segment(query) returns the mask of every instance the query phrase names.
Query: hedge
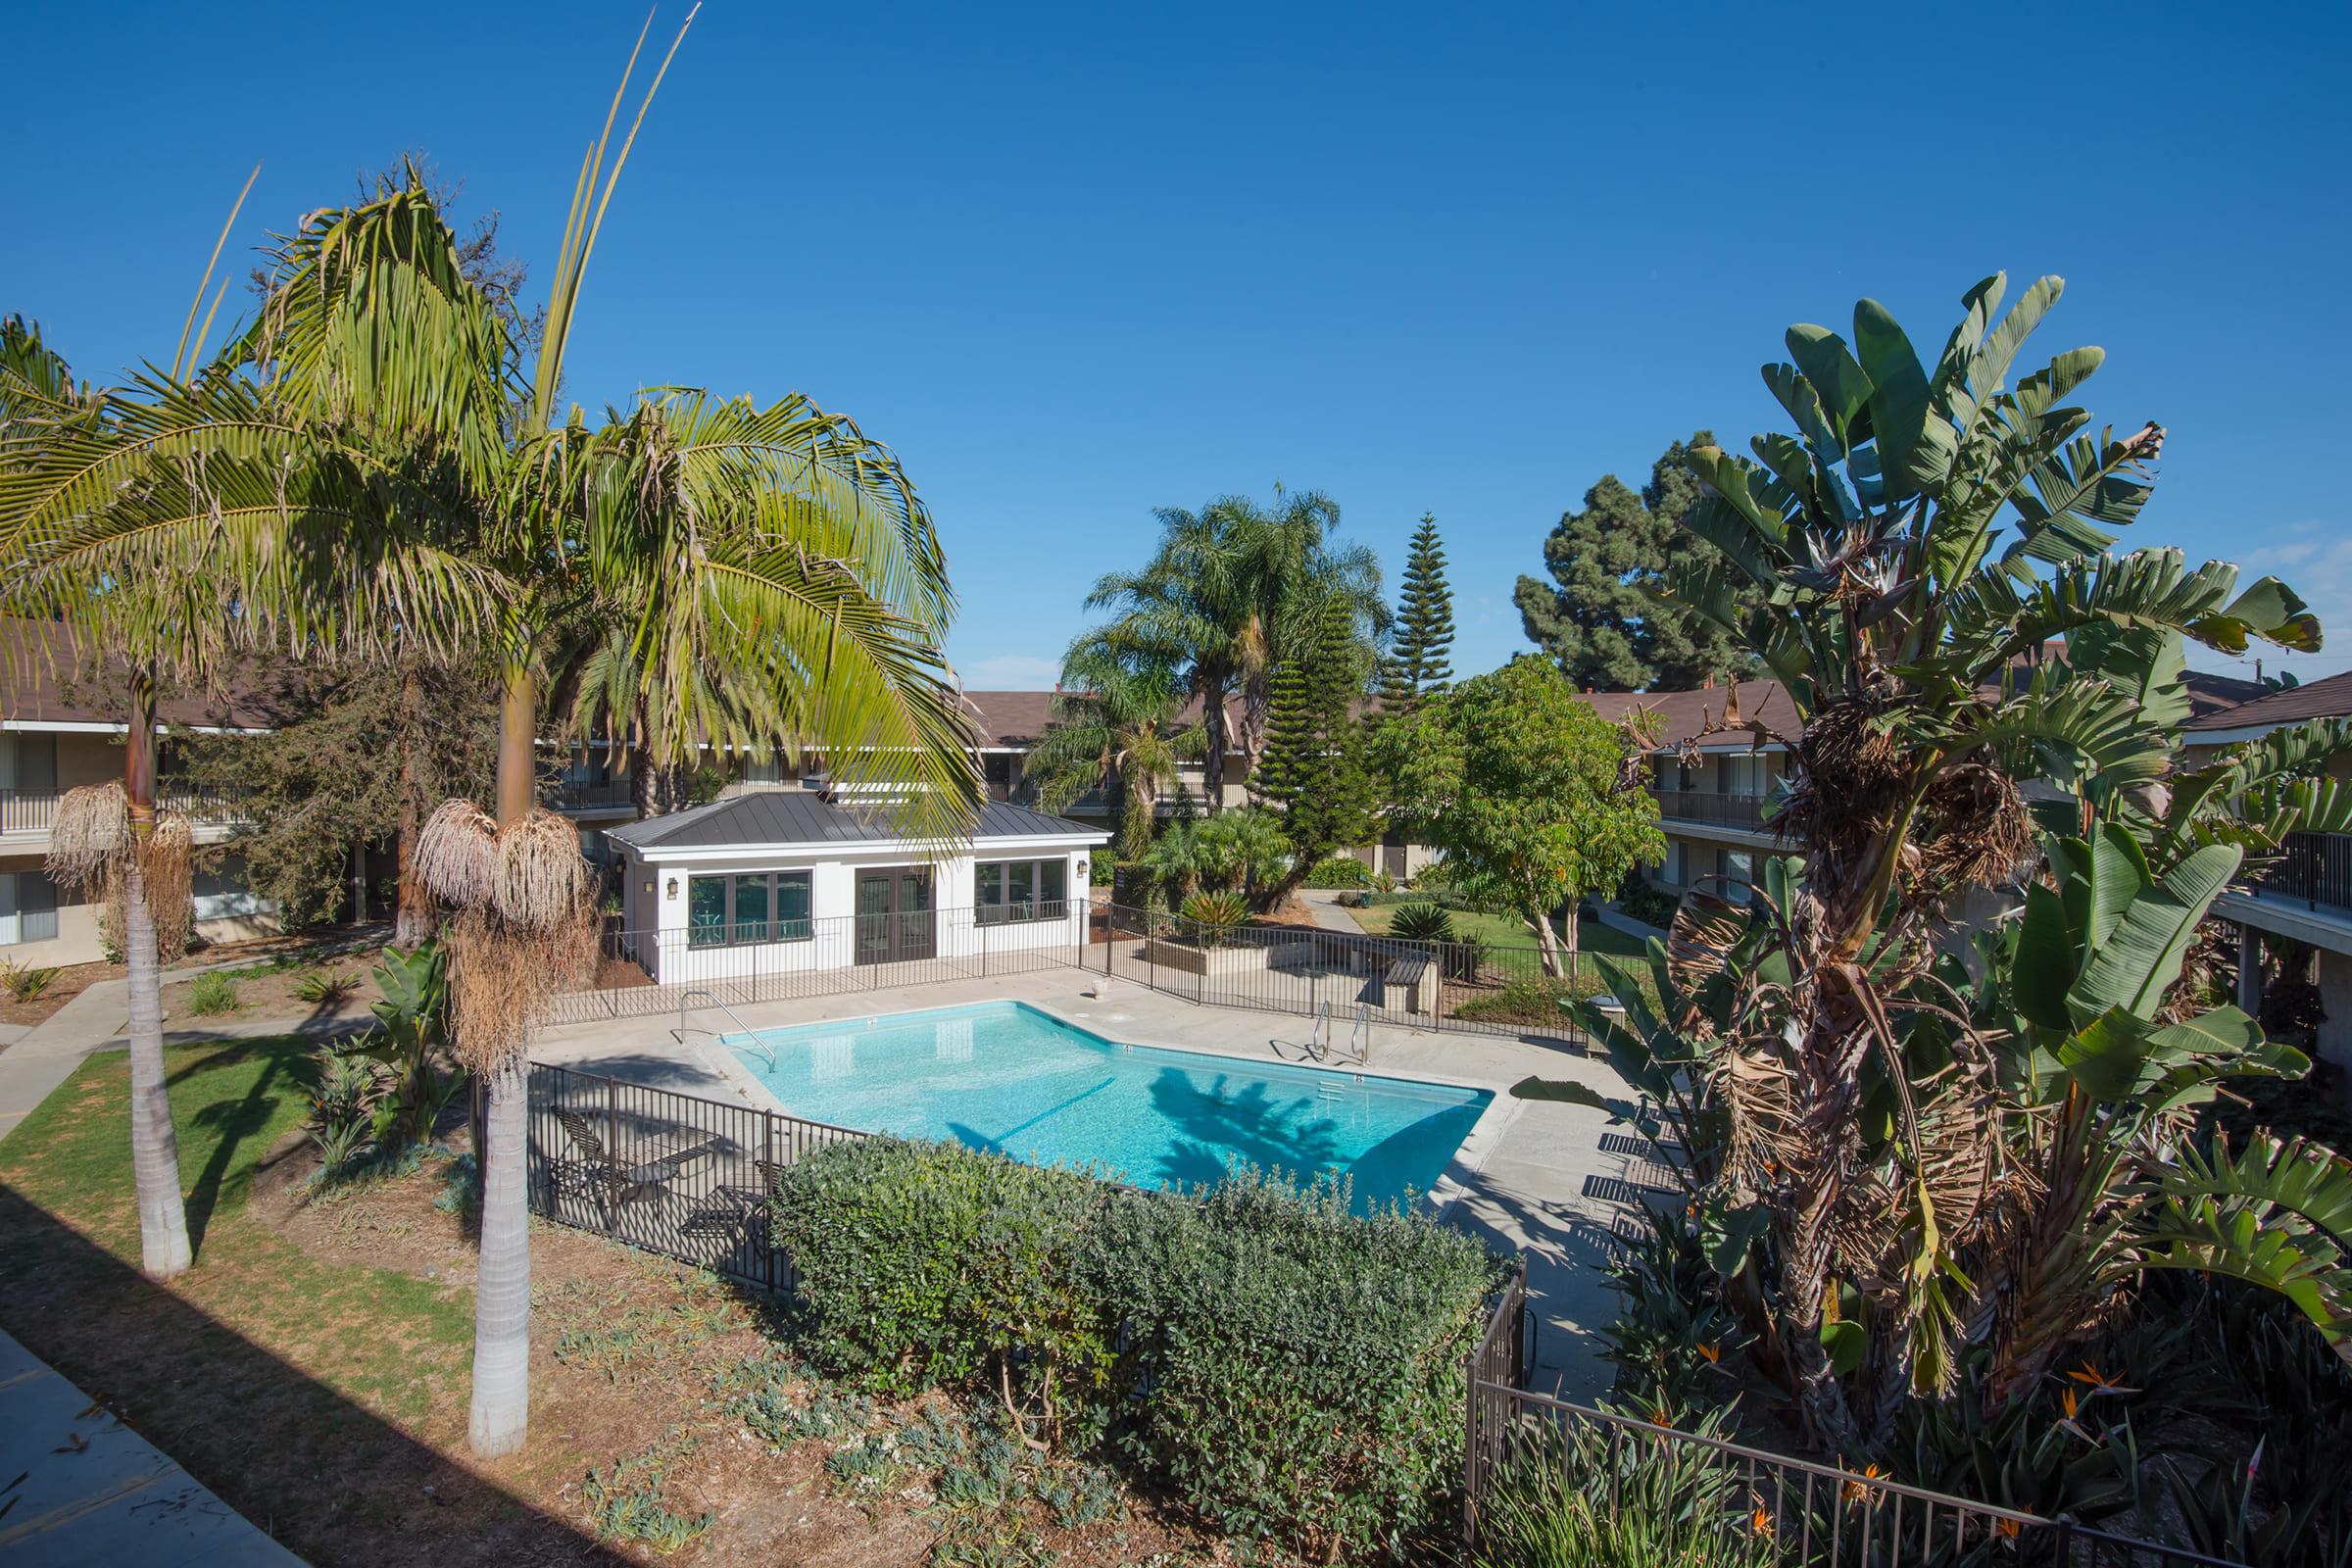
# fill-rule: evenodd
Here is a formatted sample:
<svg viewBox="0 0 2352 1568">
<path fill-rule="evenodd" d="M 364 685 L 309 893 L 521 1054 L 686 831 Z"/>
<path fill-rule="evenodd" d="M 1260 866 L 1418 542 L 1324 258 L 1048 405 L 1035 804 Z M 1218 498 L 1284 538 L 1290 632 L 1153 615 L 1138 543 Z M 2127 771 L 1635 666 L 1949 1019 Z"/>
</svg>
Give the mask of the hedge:
<svg viewBox="0 0 2352 1568">
<path fill-rule="evenodd" d="M 813 1355 L 881 1389 L 956 1386 L 1003 1400 L 1066 1442 L 1104 1446 L 1233 1537 L 1278 1541 L 1309 1555 L 1399 1554 L 1440 1517 L 1459 1475 L 1464 1368 L 1505 1266 L 1470 1237 L 1407 1213 L 1351 1214 L 1343 1187 L 1300 1188 L 1249 1171 L 1200 1196 L 1139 1192 L 952 1146 L 873 1139 L 820 1150 L 778 1177 L 773 1233 L 799 1269 Z"/>
<path fill-rule="evenodd" d="M 1364 862 L 1348 856 L 1335 856 L 1320 862 L 1311 869 L 1301 884 L 1305 888 L 1317 890 L 1347 890 L 1367 888 L 1373 885 L 1373 872 Z"/>
</svg>

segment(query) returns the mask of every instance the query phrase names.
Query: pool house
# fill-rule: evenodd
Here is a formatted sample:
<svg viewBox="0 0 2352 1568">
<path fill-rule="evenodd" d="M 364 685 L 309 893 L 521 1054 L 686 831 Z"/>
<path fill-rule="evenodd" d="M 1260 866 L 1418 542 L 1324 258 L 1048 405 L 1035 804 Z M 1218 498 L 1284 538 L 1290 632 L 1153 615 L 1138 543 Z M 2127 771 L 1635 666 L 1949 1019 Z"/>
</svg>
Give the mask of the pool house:
<svg viewBox="0 0 2352 1568">
<path fill-rule="evenodd" d="M 608 830 L 618 858 L 622 905 L 617 950 L 656 986 L 731 983 L 859 968 L 987 960 L 991 956 L 1068 952 L 1084 941 L 1091 858 L 1110 840 L 1106 831 L 1003 802 L 987 803 L 966 841 L 945 846 L 905 839 L 884 812 L 810 790 L 758 791 Z"/>
</svg>

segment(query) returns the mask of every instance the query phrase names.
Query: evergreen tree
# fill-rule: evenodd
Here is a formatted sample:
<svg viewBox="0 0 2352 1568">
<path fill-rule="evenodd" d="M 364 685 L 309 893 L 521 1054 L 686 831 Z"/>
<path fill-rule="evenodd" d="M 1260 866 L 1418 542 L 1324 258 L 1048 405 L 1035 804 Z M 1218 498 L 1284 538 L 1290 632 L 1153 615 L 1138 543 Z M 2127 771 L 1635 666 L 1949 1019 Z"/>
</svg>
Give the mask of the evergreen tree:
<svg viewBox="0 0 2352 1568">
<path fill-rule="evenodd" d="M 1638 495 L 1608 474 L 1585 494 L 1583 510 L 1565 513 L 1544 544 L 1549 583 L 1522 575 L 1513 594 L 1527 633 L 1581 690 L 1692 689 L 1712 679 L 1746 676 L 1754 664 L 1726 632 L 1682 608 L 1650 597 L 1678 558 L 1716 552 L 1681 524 L 1700 499 L 1700 488 L 1686 464 L 1690 450 L 1714 445 L 1710 432 L 1698 431 L 1687 442 L 1674 442 L 1653 466 L 1649 482 Z"/>
<path fill-rule="evenodd" d="M 1453 637 L 1451 595 L 1445 572 L 1446 559 L 1433 514 L 1425 513 L 1412 539 L 1391 652 L 1384 668 L 1381 705 L 1389 713 L 1408 713 L 1424 695 L 1446 688 L 1450 676 L 1449 652 Z"/>
<path fill-rule="evenodd" d="M 1334 597 L 1317 616 L 1298 655 L 1277 664 L 1270 683 L 1266 747 L 1252 781 L 1255 794 L 1281 809 L 1283 830 L 1291 845 L 1294 859 L 1287 873 L 1261 892 L 1269 905 L 1281 902 L 1330 854 L 1367 841 L 1375 830 L 1375 790 L 1369 766 L 1366 725 L 1359 713 L 1367 678 L 1362 642 L 1349 605 Z"/>
</svg>

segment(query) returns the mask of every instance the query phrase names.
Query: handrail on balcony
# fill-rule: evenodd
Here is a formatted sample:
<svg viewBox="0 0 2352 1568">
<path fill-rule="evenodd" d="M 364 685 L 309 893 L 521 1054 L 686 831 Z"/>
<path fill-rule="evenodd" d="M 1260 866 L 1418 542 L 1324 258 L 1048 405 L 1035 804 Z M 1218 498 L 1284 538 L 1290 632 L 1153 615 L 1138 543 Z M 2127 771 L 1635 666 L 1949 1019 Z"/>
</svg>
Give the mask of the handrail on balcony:
<svg viewBox="0 0 2352 1568">
<path fill-rule="evenodd" d="M 2266 895 L 2304 902 L 2311 910 L 2323 907 L 2352 910 L 2352 834 L 2297 833 L 2288 834 L 2278 857 L 2250 878 L 2257 892 Z"/>
<path fill-rule="evenodd" d="M 1734 793 L 1658 789 L 1652 791 L 1658 801 L 1662 817 L 1750 829 L 1761 829 L 1773 802 L 1769 796 Z"/>
</svg>

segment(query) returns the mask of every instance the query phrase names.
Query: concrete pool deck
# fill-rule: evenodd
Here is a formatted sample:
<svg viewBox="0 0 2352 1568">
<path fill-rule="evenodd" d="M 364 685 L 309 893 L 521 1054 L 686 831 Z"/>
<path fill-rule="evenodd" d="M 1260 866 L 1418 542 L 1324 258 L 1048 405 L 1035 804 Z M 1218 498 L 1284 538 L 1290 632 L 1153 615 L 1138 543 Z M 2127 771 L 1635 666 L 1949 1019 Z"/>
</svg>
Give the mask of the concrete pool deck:
<svg viewBox="0 0 2352 1568">
<path fill-rule="evenodd" d="M 1552 1042 L 1374 1026 L 1365 1071 L 1490 1088 L 1498 1098 L 1447 1174 L 1457 1185 L 1443 1218 L 1502 1250 L 1526 1254 L 1537 1326 L 1532 1386 L 1583 1401 L 1605 1392 L 1611 1377 L 1593 1327 L 1613 1316 L 1615 1305 L 1605 1269 L 1614 1228 L 1632 1211 L 1606 1192 L 1639 1183 L 1640 1161 L 1601 1147 L 1610 1119 L 1597 1109 L 1556 1102 L 1511 1100 L 1508 1089 L 1529 1075 L 1580 1081 L 1607 1098 L 1623 1098 L 1627 1089 L 1605 1062 Z M 1298 1059 L 1297 1047 L 1278 1054 L 1273 1043 L 1303 1040 L 1310 1021 L 1302 1016 L 1199 1004 L 1083 970 L 1057 967 L 1013 975 L 825 996 L 691 1012 L 682 1042 L 676 1012 L 547 1028 L 533 1041 L 532 1059 L 708 1098 L 772 1104 L 716 1044 L 717 1031 L 760 1030 L 995 1001 L 1028 1002 L 1108 1038 L 1263 1062 Z"/>
</svg>

